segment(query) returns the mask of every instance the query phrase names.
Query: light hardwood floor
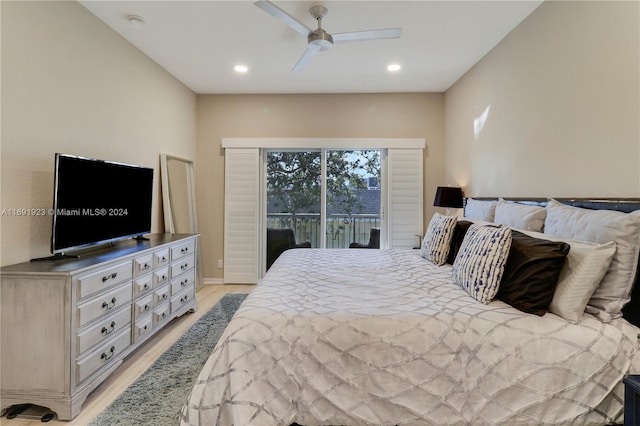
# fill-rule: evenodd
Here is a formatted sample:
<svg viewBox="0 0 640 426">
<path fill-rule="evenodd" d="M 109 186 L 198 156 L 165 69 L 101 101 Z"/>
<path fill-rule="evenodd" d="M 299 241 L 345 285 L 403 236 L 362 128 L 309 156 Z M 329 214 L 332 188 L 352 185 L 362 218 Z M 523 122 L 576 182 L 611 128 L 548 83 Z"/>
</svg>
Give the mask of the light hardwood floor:
<svg viewBox="0 0 640 426">
<path fill-rule="evenodd" d="M 61 421 L 53 420 L 45 424 L 54 425 L 85 426 L 102 411 L 121 393 L 143 373 L 163 353 L 188 330 L 191 326 L 226 294 L 233 293 L 250 293 L 255 285 L 204 285 L 196 294 L 199 309 L 194 313 L 185 315 L 173 320 L 159 332 L 124 360 L 123 364 L 106 380 L 91 393 L 83 405 L 82 410 L 76 418 L 70 421 Z M 13 426 L 32 426 L 36 424 L 42 424 L 39 420 L 23 419 L 18 418 L 10 420 L 3 416 L 0 420 L 0 425 Z"/>
</svg>

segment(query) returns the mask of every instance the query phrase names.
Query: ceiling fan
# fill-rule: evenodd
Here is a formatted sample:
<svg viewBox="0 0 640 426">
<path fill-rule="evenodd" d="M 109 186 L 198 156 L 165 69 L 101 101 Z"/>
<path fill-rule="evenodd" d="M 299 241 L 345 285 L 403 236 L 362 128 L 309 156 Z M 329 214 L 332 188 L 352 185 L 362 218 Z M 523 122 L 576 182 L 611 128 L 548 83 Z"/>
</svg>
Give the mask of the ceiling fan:
<svg viewBox="0 0 640 426">
<path fill-rule="evenodd" d="M 317 30 L 312 30 L 302 23 L 281 9 L 271 2 L 266 0 L 261 0 L 254 3 L 256 6 L 285 23 L 289 27 L 308 38 L 308 44 L 306 50 L 295 65 L 292 71 L 302 71 L 307 64 L 316 53 L 328 50 L 334 43 L 378 39 L 388 39 L 399 38 L 401 35 L 401 28 L 393 28 L 330 34 L 323 29 L 321 25 L 323 17 L 328 14 L 328 9 L 321 5 L 312 6 L 309 13 L 317 20 L 318 24 Z"/>
</svg>

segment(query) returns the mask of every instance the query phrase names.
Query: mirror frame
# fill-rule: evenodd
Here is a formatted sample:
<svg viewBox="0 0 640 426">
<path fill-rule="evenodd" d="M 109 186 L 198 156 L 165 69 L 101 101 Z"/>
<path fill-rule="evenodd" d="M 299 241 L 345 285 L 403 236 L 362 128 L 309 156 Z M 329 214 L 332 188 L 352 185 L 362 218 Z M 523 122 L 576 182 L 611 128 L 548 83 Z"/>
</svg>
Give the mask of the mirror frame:
<svg viewBox="0 0 640 426">
<path fill-rule="evenodd" d="M 169 172 L 168 161 L 173 160 L 183 162 L 187 165 L 187 184 L 188 198 L 190 201 L 189 205 L 190 227 L 189 234 L 199 234 L 198 227 L 195 191 L 194 166 L 194 162 L 187 159 L 163 153 L 160 156 L 161 182 L 163 202 L 163 208 L 165 232 L 170 233 L 176 233 L 171 204 L 171 200 L 169 182 Z M 200 243 L 198 238 L 198 244 L 196 264 L 196 290 L 200 289 L 203 283 L 203 271 L 201 257 Z"/>
<path fill-rule="evenodd" d="M 193 161 L 183 158 L 167 154 L 160 154 L 161 180 L 163 203 L 164 222 L 165 232 L 176 233 L 171 202 L 169 182 L 168 161 L 173 160 L 183 162 L 187 165 L 187 183 L 188 199 L 191 201 L 189 206 L 190 224 L 190 228 L 189 233 L 198 234 L 198 226 L 196 205 L 195 192 L 194 169 L 194 165 Z"/>
</svg>

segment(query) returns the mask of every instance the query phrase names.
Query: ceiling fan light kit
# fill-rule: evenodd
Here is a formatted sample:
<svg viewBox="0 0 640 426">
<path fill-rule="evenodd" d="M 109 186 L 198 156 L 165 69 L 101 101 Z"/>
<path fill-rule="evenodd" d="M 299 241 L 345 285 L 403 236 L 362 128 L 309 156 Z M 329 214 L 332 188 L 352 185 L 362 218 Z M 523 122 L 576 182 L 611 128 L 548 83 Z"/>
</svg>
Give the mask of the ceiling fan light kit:
<svg viewBox="0 0 640 426">
<path fill-rule="evenodd" d="M 253 3 L 258 7 L 281 21 L 294 30 L 307 37 L 308 44 L 305 51 L 291 71 L 302 71 L 307 64 L 316 53 L 330 49 L 334 43 L 367 40 L 400 38 L 401 34 L 401 28 L 394 28 L 352 32 L 331 34 L 326 32 L 322 27 L 322 18 L 327 15 L 328 10 L 325 6 L 319 5 L 311 6 L 310 13 L 317 21 L 318 25 L 316 30 L 311 30 L 304 24 L 284 11 L 268 0 L 261 0 Z"/>
</svg>

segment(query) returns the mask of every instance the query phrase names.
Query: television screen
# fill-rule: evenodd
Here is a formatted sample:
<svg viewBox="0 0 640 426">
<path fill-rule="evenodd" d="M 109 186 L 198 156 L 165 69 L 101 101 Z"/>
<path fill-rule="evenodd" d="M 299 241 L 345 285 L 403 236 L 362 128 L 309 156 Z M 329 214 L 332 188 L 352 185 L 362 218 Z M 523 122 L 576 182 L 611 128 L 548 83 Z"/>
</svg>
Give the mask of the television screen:
<svg viewBox="0 0 640 426">
<path fill-rule="evenodd" d="M 52 243 L 52 253 L 56 253 L 120 239 L 139 236 L 150 232 L 153 184 L 153 169 L 139 166 L 57 153 L 55 160 L 55 172 Z"/>
</svg>

